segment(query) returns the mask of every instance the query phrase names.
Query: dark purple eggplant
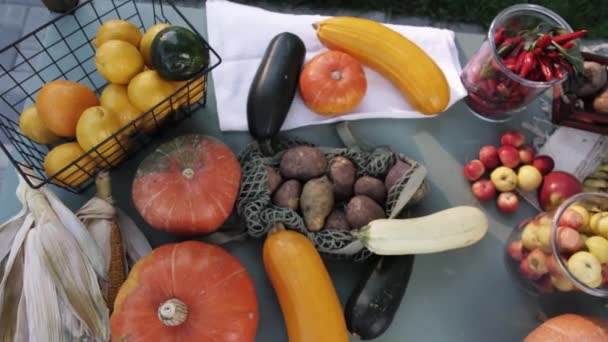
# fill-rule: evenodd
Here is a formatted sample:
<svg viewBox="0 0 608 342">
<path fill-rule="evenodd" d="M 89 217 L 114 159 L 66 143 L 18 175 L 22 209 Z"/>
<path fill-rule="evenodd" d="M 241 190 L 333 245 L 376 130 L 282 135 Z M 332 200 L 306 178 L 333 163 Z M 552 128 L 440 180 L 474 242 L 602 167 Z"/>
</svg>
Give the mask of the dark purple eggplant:
<svg viewBox="0 0 608 342">
<path fill-rule="evenodd" d="M 384 333 L 391 324 L 404 296 L 412 270 L 414 261 L 414 255 L 404 255 L 402 256 L 388 256 L 378 257 L 373 262 L 369 270 L 358 284 L 349 298 L 345 308 L 345 317 L 348 329 L 353 335 L 363 340 L 375 339 Z"/>
<path fill-rule="evenodd" d="M 306 51 L 303 41 L 297 36 L 291 33 L 285 32 L 276 36 L 272 39 L 258 68 L 251 85 L 247 101 L 247 113 L 249 132 L 260 144 L 263 148 L 270 146 L 271 141 L 279 131 L 289 110 L 297 89 L 300 74 Z"/>
</svg>

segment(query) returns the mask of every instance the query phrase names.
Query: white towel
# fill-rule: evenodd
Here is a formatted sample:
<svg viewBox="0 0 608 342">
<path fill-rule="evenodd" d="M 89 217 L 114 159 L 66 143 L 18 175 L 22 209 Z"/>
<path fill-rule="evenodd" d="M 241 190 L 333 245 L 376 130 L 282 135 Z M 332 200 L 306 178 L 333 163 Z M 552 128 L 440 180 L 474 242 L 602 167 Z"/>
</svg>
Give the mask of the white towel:
<svg viewBox="0 0 608 342">
<path fill-rule="evenodd" d="M 222 131 L 247 131 L 246 103 L 251 82 L 269 43 L 274 36 L 283 32 L 292 32 L 302 39 L 306 47 L 306 61 L 327 49 L 318 40 L 312 24 L 325 18 L 318 15 L 298 15 L 278 13 L 222 0 L 208 0 L 206 6 L 209 44 L 214 47 L 222 59 L 222 63 L 212 71 L 215 89 L 220 127 Z M 308 125 L 321 124 L 345 120 L 352 120 L 372 118 L 425 118 L 429 117 L 413 109 L 391 82 L 370 69 L 365 68 L 368 85 L 367 92 L 363 100 L 352 114 L 329 118 L 316 114 L 307 108 L 297 93 L 281 130 L 286 130 Z M 387 26 L 402 34 L 422 48 L 438 65 L 444 72 L 450 87 L 450 106 L 465 96 L 466 92 L 459 78 L 461 68 L 454 40 L 454 31 L 434 28 L 388 24 Z"/>
</svg>

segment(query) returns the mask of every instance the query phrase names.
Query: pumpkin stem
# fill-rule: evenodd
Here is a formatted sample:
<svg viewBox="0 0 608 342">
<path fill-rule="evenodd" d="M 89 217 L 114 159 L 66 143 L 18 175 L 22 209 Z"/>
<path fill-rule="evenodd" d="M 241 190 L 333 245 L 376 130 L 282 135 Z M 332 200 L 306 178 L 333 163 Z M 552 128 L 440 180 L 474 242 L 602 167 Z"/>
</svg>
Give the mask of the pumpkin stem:
<svg viewBox="0 0 608 342">
<path fill-rule="evenodd" d="M 337 80 L 337 81 L 342 79 L 342 75 L 341 71 L 337 70 L 333 71 L 332 71 L 331 75 L 332 79 Z"/>
<path fill-rule="evenodd" d="M 182 171 L 182 175 L 187 179 L 191 179 L 194 175 L 194 170 L 190 168 L 187 168 Z"/>
<path fill-rule="evenodd" d="M 175 298 L 173 298 L 166 301 L 160 305 L 157 312 L 159 320 L 164 324 L 168 326 L 176 326 L 180 325 L 186 321 L 188 314 L 188 308 L 186 304 L 180 300 Z"/>
</svg>

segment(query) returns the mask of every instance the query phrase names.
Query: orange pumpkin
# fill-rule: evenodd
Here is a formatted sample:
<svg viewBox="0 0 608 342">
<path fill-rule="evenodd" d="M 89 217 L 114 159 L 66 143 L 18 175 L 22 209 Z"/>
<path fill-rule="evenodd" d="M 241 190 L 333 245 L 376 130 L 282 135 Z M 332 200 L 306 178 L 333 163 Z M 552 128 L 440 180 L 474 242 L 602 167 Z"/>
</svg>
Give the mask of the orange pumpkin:
<svg viewBox="0 0 608 342">
<path fill-rule="evenodd" d="M 300 93 L 305 104 L 313 111 L 321 115 L 330 116 L 345 114 L 356 108 L 362 100 L 367 90 L 367 83 L 365 73 L 361 64 L 354 57 L 339 51 L 327 51 L 316 56 L 305 65 L 300 75 L 299 84 Z"/>
<path fill-rule="evenodd" d="M 178 341 L 182 342 L 197 341 L 228 341 L 243 342 L 254 341 L 258 322 L 258 310 L 256 294 L 253 281 L 239 260 L 221 248 L 213 245 L 196 241 L 187 241 L 180 243 L 168 244 L 154 250 L 137 262 L 117 295 L 110 323 L 112 341 Z"/>
<path fill-rule="evenodd" d="M 178 233 L 207 233 L 217 230 L 231 213 L 238 193 L 240 182 L 240 164 L 230 148 L 215 138 L 202 135 L 185 135 L 176 138 L 160 146 L 140 164 L 135 176 L 132 187 L 132 197 L 135 207 L 149 225 L 157 229 Z"/>
</svg>

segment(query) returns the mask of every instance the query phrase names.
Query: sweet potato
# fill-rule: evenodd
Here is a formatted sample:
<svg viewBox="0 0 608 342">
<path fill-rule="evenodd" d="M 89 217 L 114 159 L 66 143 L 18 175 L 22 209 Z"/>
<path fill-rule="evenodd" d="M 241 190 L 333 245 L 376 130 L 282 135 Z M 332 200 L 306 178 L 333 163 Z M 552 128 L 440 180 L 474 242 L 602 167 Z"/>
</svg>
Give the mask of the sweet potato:
<svg viewBox="0 0 608 342">
<path fill-rule="evenodd" d="M 267 177 L 267 187 L 268 191 L 272 194 L 276 191 L 281 184 L 282 182 L 282 178 L 280 174 L 272 167 L 270 166 L 266 166 Z"/>
<path fill-rule="evenodd" d="M 289 179 L 297 179 L 302 181 L 306 181 L 320 176 L 325 173 L 327 166 L 327 161 L 322 151 L 315 147 L 299 146 L 290 149 L 285 152 L 281 159 L 280 166 L 280 171 L 283 177 Z"/>
<path fill-rule="evenodd" d="M 408 171 L 411 167 L 409 164 L 400 160 L 396 160 L 398 161 L 392 166 L 387 175 L 385 179 L 385 187 L 388 193 L 392 186 L 398 181 L 400 177 Z"/>
<path fill-rule="evenodd" d="M 273 204 L 280 207 L 294 209 L 292 210 L 297 210 L 299 206 L 299 199 L 301 194 L 302 188 L 300 182 L 296 180 L 288 180 L 281 185 L 274 194 L 272 200 Z"/>
<path fill-rule="evenodd" d="M 348 158 L 341 156 L 336 156 L 329 162 L 329 177 L 333 184 L 334 194 L 337 200 L 343 200 L 351 197 L 356 175 L 356 170 L 354 164 Z"/>
<path fill-rule="evenodd" d="M 334 205 L 334 198 L 332 185 L 327 176 L 323 176 L 321 177 L 310 180 L 304 184 L 300 201 L 301 208 L 307 228 L 311 231 L 318 231 L 322 229 L 328 216 L 331 212 Z"/>
<path fill-rule="evenodd" d="M 347 231 L 351 229 L 346 219 L 346 215 L 343 210 L 339 209 L 334 209 L 328 217 L 324 229 L 332 229 L 336 230 Z"/>
<path fill-rule="evenodd" d="M 372 199 L 382 206 L 384 205 L 386 197 L 387 192 L 385 188 L 384 183 L 380 180 L 376 178 L 368 176 L 363 176 L 358 179 L 355 183 L 354 189 L 355 195 L 364 195 Z"/>
<path fill-rule="evenodd" d="M 366 225 L 372 221 L 378 219 L 386 218 L 384 210 L 373 200 L 367 196 L 357 195 L 350 200 L 346 208 L 346 217 L 350 227 L 354 229 L 358 229 Z"/>
</svg>

